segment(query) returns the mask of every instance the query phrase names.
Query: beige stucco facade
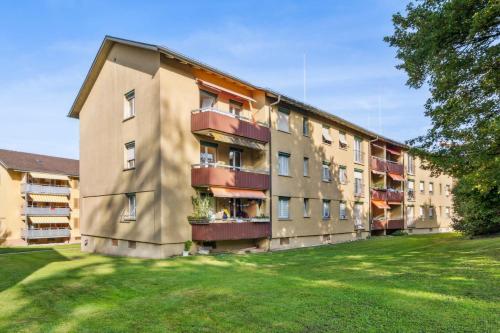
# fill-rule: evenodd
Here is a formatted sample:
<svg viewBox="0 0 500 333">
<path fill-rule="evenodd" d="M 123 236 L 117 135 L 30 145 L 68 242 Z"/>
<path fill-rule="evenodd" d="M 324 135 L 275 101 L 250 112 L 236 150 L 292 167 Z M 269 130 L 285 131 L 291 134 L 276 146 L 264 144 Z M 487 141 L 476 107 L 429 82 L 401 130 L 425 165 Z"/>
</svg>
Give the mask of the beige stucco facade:
<svg viewBox="0 0 500 333">
<path fill-rule="evenodd" d="M 80 239 L 79 191 L 78 177 L 62 175 L 68 180 L 58 181 L 58 186 L 45 185 L 53 181 L 52 176 L 60 178 L 60 174 L 47 174 L 47 178 L 37 178 L 35 182 L 31 178 L 29 171 L 9 170 L 0 164 L 0 245 L 8 246 L 57 243 L 78 243 Z M 41 214 L 37 212 L 25 212 L 25 208 L 38 207 L 50 207 L 54 205 L 49 202 L 57 197 L 57 207 L 67 207 L 68 213 L 61 215 L 53 214 L 49 211 Z M 38 189 L 27 191 L 23 190 L 27 184 L 38 184 L 43 183 L 45 188 L 67 189 L 63 195 L 56 195 L 40 194 Z M 32 234 L 25 231 L 30 229 Z"/>
<path fill-rule="evenodd" d="M 220 250 L 254 246 L 265 250 L 318 245 L 366 238 L 371 232 L 372 207 L 371 202 L 371 143 L 378 136 L 353 124 L 262 88 L 257 87 L 180 55 L 152 45 L 106 38 L 70 113 L 80 121 L 80 154 L 82 251 L 157 258 L 181 254 L 184 241 L 194 239 L 196 248 L 210 246 Z M 226 191 L 231 196 L 216 197 L 210 224 L 202 226 L 188 223 L 188 217 L 194 213 L 191 198 L 198 192 L 215 198 L 217 189 Z M 450 206 L 450 197 L 439 196 L 439 184 L 450 183 L 449 177 L 442 176 L 435 181 L 436 193 L 432 198 L 417 195 L 414 206 L 430 202 L 442 208 Z M 434 221 L 422 221 L 412 230 L 448 230 L 449 218 L 439 217 Z M 134 166 L 126 169 L 126 144 L 134 142 Z M 123 117 L 131 91 L 134 95 L 134 116 Z M 286 109 L 289 131 L 283 131 L 278 124 L 279 113 Z M 279 160 L 280 153 L 288 157 L 288 175 L 281 175 Z M 287 218 L 280 216 L 280 197 L 289 201 Z M 429 175 L 416 165 L 415 179 L 429 182 Z M 406 198 L 392 211 L 404 216 L 409 203 Z M 209 108 L 203 108 L 202 91 L 215 96 Z M 130 196 L 135 198 L 134 218 L 130 220 Z M 323 165 L 328 165 L 330 179 L 323 179 Z M 408 177 L 405 171 L 399 190 L 404 191 Z M 236 166 L 231 151 L 237 149 L 240 160 Z M 324 126 L 328 128 L 330 143 L 324 141 Z M 340 168 L 345 169 L 346 181 L 339 180 Z M 308 158 L 308 174 L 304 176 L 304 158 Z M 304 116 L 308 122 L 306 136 L 303 130 Z M 304 198 L 308 203 L 308 212 L 304 213 Z M 345 216 L 341 216 L 340 205 L 345 206 Z M 405 152 L 404 146 L 388 140 Z M 355 195 L 355 183 L 362 188 Z M 325 204 L 330 212 L 325 216 Z M 398 163 L 403 165 L 405 156 Z"/>
</svg>

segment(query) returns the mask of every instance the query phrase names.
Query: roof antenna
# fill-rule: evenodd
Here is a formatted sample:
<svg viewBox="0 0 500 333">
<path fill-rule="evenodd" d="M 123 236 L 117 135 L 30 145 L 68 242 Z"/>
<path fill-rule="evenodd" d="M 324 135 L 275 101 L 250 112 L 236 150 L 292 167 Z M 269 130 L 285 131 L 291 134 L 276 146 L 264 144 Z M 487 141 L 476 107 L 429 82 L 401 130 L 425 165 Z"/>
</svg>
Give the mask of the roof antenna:
<svg viewBox="0 0 500 333">
<path fill-rule="evenodd" d="M 306 96 L 307 98 L 306 91 L 306 53 L 304 53 L 303 56 L 303 100 L 305 104 L 306 102 Z"/>
</svg>

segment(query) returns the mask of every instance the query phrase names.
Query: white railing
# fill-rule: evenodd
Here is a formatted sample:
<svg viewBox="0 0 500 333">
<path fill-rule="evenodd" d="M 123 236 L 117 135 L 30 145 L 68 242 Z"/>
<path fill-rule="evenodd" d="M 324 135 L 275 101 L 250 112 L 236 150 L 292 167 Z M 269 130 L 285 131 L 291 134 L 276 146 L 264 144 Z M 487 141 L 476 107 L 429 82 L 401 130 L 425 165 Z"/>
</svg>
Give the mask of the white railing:
<svg viewBox="0 0 500 333">
<path fill-rule="evenodd" d="M 21 192 L 24 193 L 42 194 L 55 195 L 70 195 L 70 188 L 67 186 L 60 186 L 44 185 L 36 184 L 25 183 L 21 184 Z"/>
<path fill-rule="evenodd" d="M 201 108 L 193 110 L 192 111 L 193 114 L 207 112 L 211 112 L 219 114 L 237 119 L 251 123 L 256 123 L 261 126 L 268 127 L 269 127 L 268 124 L 260 121 L 254 121 L 248 117 L 242 115 L 238 115 L 227 112 L 222 111 L 213 107 L 204 107 L 206 108 Z"/>
<path fill-rule="evenodd" d="M 216 162 L 214 163 L 206 163 L 194 164 L 193 163 L 192 168 L 222 168 L 232 170 L 237 170 L 243 172 L 256 173 L 265 174 L 269 174 L 269 170 L 259 169 L 253 169 L 240 167 L 236 167 Z"/>
<path fill-rule="evenodd" d="M 56 229 L 22 229 L 21 232 L 22 238 L 26 239 L 49 238 L 66 238 L 70 237 L 71 233 L 70 229 L 68 228 L 58 228 Z"/>
<path fill-rule="evenodd" d="M 61 208 L 41 207 L 23 207 L 22 210 L 22 215 L 43 216 L 69 216 L 70 214 L 70 208 Z"/>
</svg>

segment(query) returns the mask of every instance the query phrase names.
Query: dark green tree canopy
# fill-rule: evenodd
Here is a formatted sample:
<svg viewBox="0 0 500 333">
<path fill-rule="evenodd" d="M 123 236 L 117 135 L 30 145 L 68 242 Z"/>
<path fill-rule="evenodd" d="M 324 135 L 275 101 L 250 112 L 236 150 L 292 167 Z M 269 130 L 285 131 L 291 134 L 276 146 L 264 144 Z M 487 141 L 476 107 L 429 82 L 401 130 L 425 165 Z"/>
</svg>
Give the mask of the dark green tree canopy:
<svg viewBox="0 0 500 333">
<path fill-rule="evenodd" d="M 423 0 L 408 4 L 405 14 L 397 13 L 393 16 L 394 34 L 385 38 L 390 45 L 397 48 L 397 58 L 403 62 L 397 68 L 405 70 L 408 75 L 407 85 L 414 88 L 429 87 L 431 95 L 425 105 L 425 113 L 431 120 L 432 128 L 424 135 L 409 141 L 413 153 L 423 158 L 427 167 L 436 173 L 445 172 L 455 177 L 466 175 L 475 179 L 475 187 L 482 192 L 500 188 L 500 105 L 499 101 L 500 71 L 499 53 L 500 49 L 500 0 Z"/>
</svg>

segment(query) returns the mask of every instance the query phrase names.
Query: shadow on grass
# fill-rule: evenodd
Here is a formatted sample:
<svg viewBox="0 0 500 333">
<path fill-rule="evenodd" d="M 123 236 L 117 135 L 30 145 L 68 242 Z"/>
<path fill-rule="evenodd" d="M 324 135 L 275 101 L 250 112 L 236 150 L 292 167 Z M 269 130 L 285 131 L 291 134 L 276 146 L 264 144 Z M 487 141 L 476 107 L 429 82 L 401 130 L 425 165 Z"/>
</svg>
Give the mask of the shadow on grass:
<svg viewBox="0 0 500 333">
<path fill-rule="evenodd" d="M 90 255 L 66 262 L 50 265 L 12 289 L 8 300 L 12 305 L 0 315 L 0 331 L 163 331 L 176 332 L 205 331 L 276 331 L 297 332 L 386 330 L 391 331 L 492 331 L 498 324 L 498 243 L 493 240 L 473 242 L 447 237 L 407 237 L 395 239 L 379 239 L 340 245 L 243 256 L 223 255 L 208 257 L 178 258 L 170 260 L 147 260 Z M 0 295 L 0 307 L 8 301 Z"/>
</svg>

